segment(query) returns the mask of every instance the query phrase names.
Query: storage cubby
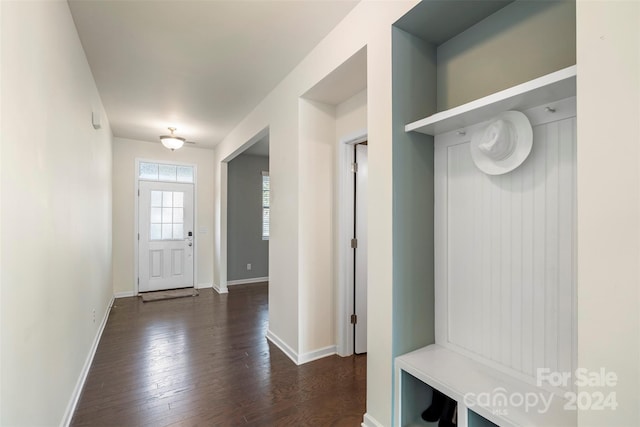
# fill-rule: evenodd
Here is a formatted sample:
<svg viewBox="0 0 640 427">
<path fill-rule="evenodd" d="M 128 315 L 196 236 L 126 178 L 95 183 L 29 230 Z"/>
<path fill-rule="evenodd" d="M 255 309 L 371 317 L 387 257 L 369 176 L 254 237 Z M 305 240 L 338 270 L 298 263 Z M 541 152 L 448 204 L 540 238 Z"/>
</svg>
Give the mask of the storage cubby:
<svg viewBox="0 0 640 427">
<path fill-rule="evenodd" d="M 438 421 L 430 422 L 425 421 L 421 418 L 421 414 L 432 404 L 433 394 L 433 388 L 429 385 L 404 370 L 399 373 L 400 388 L 402 389 L 402 395 L 407 397 L 401 401 L 402 405 L 400 411 L 402 418 L 400 425 L 414 427 L 438 426 Z"/>
<path fill-rule="evenodd" d="M 421 414 L 432 403 L 433 389 L 429 386 L 405 371 L 400 374 L 402 377 L 400 381 L 403 395 L 408 397 L 402 401 L 401 413 L 404 415 L 401 424 L 403 426 L 437 426 L 438 422 L 432 423 L 428 423 L 421 419 Z"/>
<path fill-rule="evenodd" d="M 415 93 L 420 97 L 432 98 L 434 111 L 420 116 L 425 117 L 436 112 L 445 111 L 576 64 L 576 41 L 575 0 L 529 1 L 524 0 L 486 1 L 460 0 L 452 2 L 445 0 L 424 0 L 394 24 L 395 28 L 404 32 L 414 38 L 415 42 L 431 48 L 433 73 L 415 74 L 412 83 L 419 79 L 433 87 L 433 93 Z M 407 123 L 419 118 L 408 118 Z M 415 66 L 408 61 L 409 68 Z"/>
<path fill-rule="evenodd" d="M 495 424 L 483 417 L 472 411 L 468 411 L 468 427 L 496 427 L 496 424 Z"/>
<path fill-rule="evenodd" d="M 393 195 L 393 354 L 395 358 L 395 387 L 394 424 L 400 426 L 427 425 L 419 415 L 429 405 L 433 387 L 458 401 L 460 426 L 557 425 L 576 425 L 576 415 L 562 410 L 561 399 L 544 414 L 531 415 L 512 408 L 506 413 L 494 412 L 489 404 L 467 409 L 463 400 L 466 392 L 479 393 L 501 387 L 512 393 L 539 393 L 529 365 L 500 356 L 519 343 L 520 332 L 498 322 L 501 334 L 507 331 L 517 339 L 513 342 L 492 339 L 491 345 L 500 345 L 500 354 L 478 351 L 476 333 L 474 321 L 457 321 L 451 324 L 448 310 L 452 307 L 460 314 L 473 309 L 478 297 L 476 289 L 468 288 L 466 305 L 442 297 L 449 252 L 438 243 L 452 232 L 441 223 L 443 192 L 449 187 L 438 182 L 436 162 L 448 161 L 435 137 L 447 140 L 450 147 L 468 142 L 481 123 L 507 110 L 526 111 L 534 126 L 552 123 L 544 132 L 559 132 L 573 139 L 541 161 L 543 166 L 549 161 L 549 170 L 562 167 L 552 183 L 559 195 L 561 217 L 549 220 L 563 229 L 573 229 L 575 186 L 575 133 L 571 133 L 575 123 L 576 64 L 575 43 L 575 1 L 530 2 L 526 1 L 432 1 L 424 0 L 397 22 L 392 31 Z M 575 360 L 575 290 L 572 273 L 574 235 L 572 231 L 561 238 L 560 254 L 552 252 L 547 257 L 544 244 L 539 248 L 551 264 L 557 258 L 569 276 L 560 275 L 558 280 L 571 280 L 571 284 L 558 291 L 559 299 L 541 302 L 552 306 L 541 311 L 544 317 L 555 307 L 570 307 L 552 322 L 539 318 L 546 326 L 535 333 L 546 343 L 562 342 L 556 369 L 571 369 Z M 450 341 L 450 326 L 459 337 L 473 341 L 477 348 Z M 509 285 L 502 284 L 503 310 L 511 310 Z M 511 260 L 495 264 L 505 269 Z M 500 179 L 492 179 L 492 185 L 502 185 Z M 551 293 L 556 289 L 545 285 Z M 552 122 L 564 120 L 559 126 Z"/>
</svg>

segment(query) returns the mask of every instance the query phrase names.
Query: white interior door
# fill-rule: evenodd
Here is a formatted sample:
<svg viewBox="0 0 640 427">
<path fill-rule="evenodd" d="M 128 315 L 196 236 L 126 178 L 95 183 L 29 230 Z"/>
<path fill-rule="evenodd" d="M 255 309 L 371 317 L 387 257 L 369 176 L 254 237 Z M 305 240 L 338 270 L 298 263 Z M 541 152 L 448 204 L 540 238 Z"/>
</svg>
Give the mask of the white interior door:
<svg viewBox="0 0 640 427">
<path fill-rule="evenodd" d="M 360 144 L 356 146 L 356 160 L 357 166 L 355 200 L 355 236 L 357 240 L 357 247 L 355 250 L 355 286 L 354 299 L 355 313 L 357 317 L 357 321 L 354 329 L 355 353 L 359 354 L 367 352 L 367 247 L 368 243 L 367 232 L 367 227 L 368 159 L 368 149 L 367 145 Z"/>
<path fill-rule="evenodd" d="M 139 190 L 138 228 L 139 234 L 139 292 L 144 292 L 179 288 L 192 287 L 194 279 L 193 242 L 194 215 L 193 204 L 193 184 L 140 181 Z"/>
</svg>

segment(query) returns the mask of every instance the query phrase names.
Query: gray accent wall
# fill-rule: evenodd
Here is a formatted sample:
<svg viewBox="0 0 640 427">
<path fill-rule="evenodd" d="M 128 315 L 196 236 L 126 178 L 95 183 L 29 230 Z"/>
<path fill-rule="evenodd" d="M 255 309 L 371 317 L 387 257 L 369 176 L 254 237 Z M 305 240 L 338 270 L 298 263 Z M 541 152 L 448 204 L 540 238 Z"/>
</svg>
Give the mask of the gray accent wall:
<svg viewBox="0 0 640 427">
<path fill-rule="evenodd" d="M 431 44 L 398 28 L 393 28 L 392 32 L 393 154 L 393 351 L 393 357 L 435 342 L 434 313 L 434 173 L 434 152 L 433 137 L 415 132 L 405 132 L 404 124 L 434 114 L 436 110 L 436 48 Z"/>
<path fill-rule="evenodd" d="M 227 280 L 231 281 L 264 277 L 268 277 L 268 240 L 262 240 L 262 171 L 269 171 L 269 157 L 242 154 L 228 163 L 227 236 Z M 252 265 L 251 270 L 247 270 L 247 263 Z"/>
</svg>

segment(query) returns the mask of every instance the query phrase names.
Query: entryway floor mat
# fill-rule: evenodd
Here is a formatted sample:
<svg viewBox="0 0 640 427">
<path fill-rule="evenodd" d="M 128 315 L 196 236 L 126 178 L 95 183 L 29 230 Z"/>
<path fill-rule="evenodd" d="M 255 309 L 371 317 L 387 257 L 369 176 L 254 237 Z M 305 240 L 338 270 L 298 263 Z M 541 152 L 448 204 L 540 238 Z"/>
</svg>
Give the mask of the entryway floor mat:
<svg viewBox="0 0 640 427">
<path fill-rule="evenodd" d="M 147 302 L 163 300 L 179 298 L 185 297 L 198 296 L 199 294 L 197 290 L 193 288 L 185 288 L 181 289 L 158 291 L 141 293 L 140 296 L 142 298 L 143 302 Z"/>
</svg>

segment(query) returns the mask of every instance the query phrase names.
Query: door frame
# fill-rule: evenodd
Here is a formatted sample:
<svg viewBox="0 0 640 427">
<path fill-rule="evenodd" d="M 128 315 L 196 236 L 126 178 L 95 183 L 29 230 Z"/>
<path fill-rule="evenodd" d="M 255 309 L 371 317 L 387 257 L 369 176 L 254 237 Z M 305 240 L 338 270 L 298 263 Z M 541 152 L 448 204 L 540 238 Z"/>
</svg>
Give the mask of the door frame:
<svg viewBox="0 0 640 427">
<path fill-rule="evenodd" d="M 354 265 L 355 261 L 354 252 L 350 246 L 350 242 L 353 237 L 354 211 L 354 196 L 353 172 L 351 172 L 351 165 L 354 161 L 354 145 L 368 140 L 368 130 L 364 128 L 339 138 L 336 149 L 337 159 L 337 227 L 335 240 L 337 297 L 337 353 L 341 356 L 348 356 L 354 354 L 354 329 L 350 321 L 350 317 L 353 312 L 354 300 Z"/>
<path fill-rule="evenodd" d="M 139 275 L 139 243 L 138 239 L 139 227 L 139 181 L 139 167 L 141 162 L 193 167 L 194 174 L 193 189 L 193 231 L 194 235 L 193 244 L 193 288 L 196 289 L 198 281 L 197 273 L 198 269 L 198 236 L 197 183 L 197 164 L 144 158 L 135 158 L 134 181 L 134 231 L 133 235 L 134 255 L 134 274 L 133 278 L 134 288 L 134 296 L 139 295 L 139 285 L 138 281 Z M 152 182 L 170 182 L 168 181 L 149 181 Z"/>
</svg>

